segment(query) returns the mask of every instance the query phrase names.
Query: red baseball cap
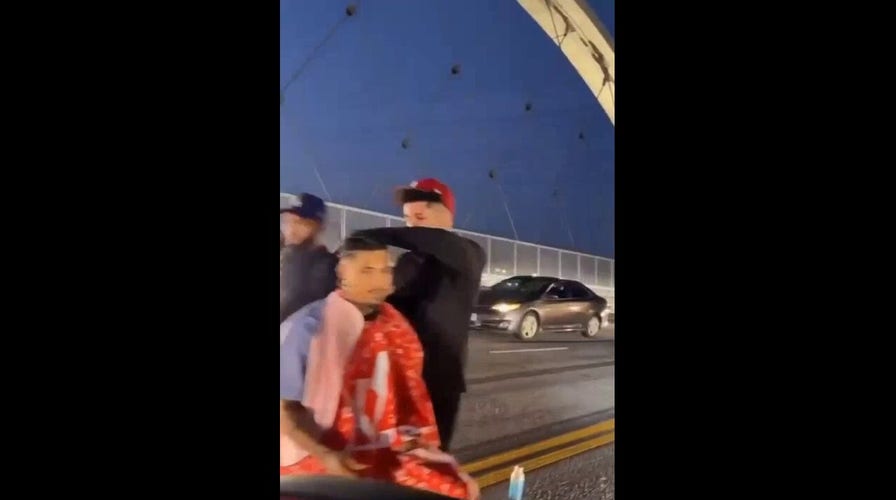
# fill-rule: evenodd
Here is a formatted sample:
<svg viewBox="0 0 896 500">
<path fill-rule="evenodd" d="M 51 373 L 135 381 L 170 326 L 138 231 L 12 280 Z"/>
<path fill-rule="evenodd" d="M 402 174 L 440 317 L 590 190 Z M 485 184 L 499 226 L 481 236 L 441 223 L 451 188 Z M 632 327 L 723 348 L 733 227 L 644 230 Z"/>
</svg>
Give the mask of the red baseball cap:
<svg viewBox="0 0 896 500">
<path fill-rule="evenodd" d="M 412 182 L 408 187 L 401 187 L 396 190 L 396 201 L 400 204 L 417 201 L 432 201 L 442 203 L 454 216 L 455 212 L 455 198 L 453 193 L 447 185 L 435 178 L 426 178 Z"/>
</svg>

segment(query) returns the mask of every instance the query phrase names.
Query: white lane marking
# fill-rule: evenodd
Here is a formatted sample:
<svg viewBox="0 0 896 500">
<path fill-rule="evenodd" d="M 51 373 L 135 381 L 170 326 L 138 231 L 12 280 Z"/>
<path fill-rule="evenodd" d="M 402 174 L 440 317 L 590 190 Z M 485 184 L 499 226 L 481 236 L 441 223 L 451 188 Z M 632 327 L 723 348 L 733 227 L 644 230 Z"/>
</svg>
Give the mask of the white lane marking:
<svg viewBox="0 0 896 500">
<path fill-rule="evenodd" d="M 518 352 L 534 352 L 547 351 L 568 350 L 568 347 L 552 347 L 550 348 L 539 348 L 525 349 L 507 350 L 503 350 L 489 351 L 490 354 L 517 353 Z"/>
</svg>

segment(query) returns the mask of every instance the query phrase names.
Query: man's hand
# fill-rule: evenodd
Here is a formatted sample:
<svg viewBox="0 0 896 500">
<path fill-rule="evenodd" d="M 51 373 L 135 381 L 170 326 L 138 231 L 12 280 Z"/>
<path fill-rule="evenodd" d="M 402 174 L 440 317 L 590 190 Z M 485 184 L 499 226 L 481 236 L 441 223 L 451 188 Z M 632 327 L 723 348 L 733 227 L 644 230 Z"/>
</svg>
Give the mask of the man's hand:
<svg viewBox="0 0 896 500">
<path fill-rule="evenodd" d="M 325 453 L 321 459 L 322 463 L 329 474 L 344 477 L 357 477 L 359 472 L 367 468 L 367 466 L 359 463 L 353 459 L 348 454 L 333 451 Z"/>
<path fill-rule="evenodd" d="M 467 488 L 467 500 L 481 500 L 481 492 L 477 481 L 468 474 L 462 470 L 458 468 L 458 473 L 459 477 L 465 484 Z"/>
<path fill-rule="evenodd" d="M 402 443 L 400 443 L 396 451 L 401 453 L 405 453 L 421 447 L 420 442 L 416 438 L 412 438 Z"/>
</svg>

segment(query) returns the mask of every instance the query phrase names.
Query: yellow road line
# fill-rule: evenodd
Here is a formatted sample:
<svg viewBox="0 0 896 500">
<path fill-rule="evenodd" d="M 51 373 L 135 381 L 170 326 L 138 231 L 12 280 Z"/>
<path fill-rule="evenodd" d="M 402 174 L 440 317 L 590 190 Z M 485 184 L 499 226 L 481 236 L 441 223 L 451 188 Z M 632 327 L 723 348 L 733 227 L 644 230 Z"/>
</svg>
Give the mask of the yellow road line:
<svg viewBox="0 0 896 500">
<path fill-rule="evenodd" d="M 472 474 L 476 472 L 513 461 L 525 456 L 533 454 L 596 434 L 603 432 L 615 430 L 615 418 L 611 419 L 577 430 L 506 452 L 477 460 L 463 466 L 466 472 Z"/>
<path fill-rule="evenodd" d="M 585 452 L 613 442 L 615 436 L 615 432 L 610 432 L 571 446 L 563 448 L 539 457 L 536 457 L 518 464 L 511 465 L 475 478 L 478 483 L 480 488 L 484 488 L 505 481 L 509 480 L 514 465 L 519 465 L 523 467 L 526 472 L 536 469 Z"/>
</svg>

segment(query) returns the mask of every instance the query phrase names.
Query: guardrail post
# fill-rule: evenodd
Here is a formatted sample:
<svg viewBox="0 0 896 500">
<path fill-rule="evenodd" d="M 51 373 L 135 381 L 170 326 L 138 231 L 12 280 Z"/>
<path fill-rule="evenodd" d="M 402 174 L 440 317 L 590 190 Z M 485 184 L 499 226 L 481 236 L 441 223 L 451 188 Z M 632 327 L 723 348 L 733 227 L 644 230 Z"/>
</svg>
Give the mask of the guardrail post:
<svg viewBox="0 0 896 500">
<path fill-rule="evenodd" d="M 582 281 L 581 272 L 581 255 L 577 254 L 576 253 L 577 261 L 577 278 L 576 276 L 577 281 Z"/>
<path fill-rule="evenodd" d="M 487 265 L 488 273 L 491 274 L 492 270 L 491 266 L 492 264 L 491 259 L 491 255 L 492 239 L 491 238 L 487 238 Z"/>
<path fill-rule="evenodd" d="M 540 256 L 541 248 L 536 246 L 537 264 L 536 274 L 541 276 L 540 261 Z"/>
<path fill-rule="evenodd" d="M 517 259 L 518 261 L 517 250 L 518 245 L 515 241 L 513 244 L 514 252 L 514 260 L 513 271 L 513 275 L 516 276 L 518 272 L 517 267 Z"/>
</svg>

